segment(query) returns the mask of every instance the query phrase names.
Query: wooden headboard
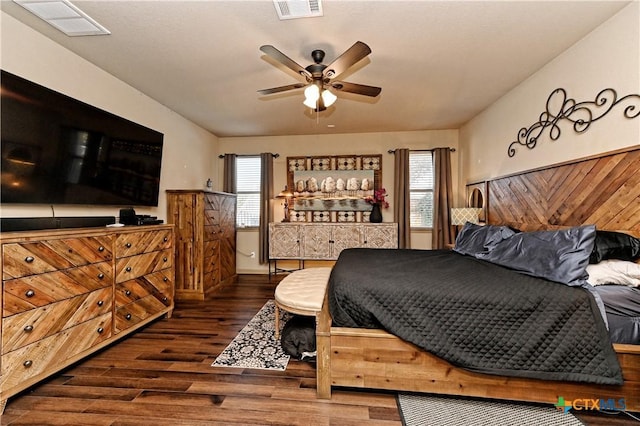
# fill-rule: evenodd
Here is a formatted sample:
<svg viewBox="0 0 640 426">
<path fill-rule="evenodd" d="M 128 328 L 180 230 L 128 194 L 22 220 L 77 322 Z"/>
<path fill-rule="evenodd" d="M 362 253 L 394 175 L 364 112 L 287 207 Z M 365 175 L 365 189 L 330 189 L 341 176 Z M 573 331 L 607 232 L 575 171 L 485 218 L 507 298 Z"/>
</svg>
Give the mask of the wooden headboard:
<svg viewBox="0 0 640 426">
<path fill-rule="evenodd" d="M 624 231 L 640 236 L 640 145 L 629 149 L 607 153 L 599 156 L 582 159 L 494 179 L 487 182 L 487 223 L 492 224 L 509 225 L 524 231 L 551 229 L 588 224 L 595 224 L 598 229 Z"/>
</svg>

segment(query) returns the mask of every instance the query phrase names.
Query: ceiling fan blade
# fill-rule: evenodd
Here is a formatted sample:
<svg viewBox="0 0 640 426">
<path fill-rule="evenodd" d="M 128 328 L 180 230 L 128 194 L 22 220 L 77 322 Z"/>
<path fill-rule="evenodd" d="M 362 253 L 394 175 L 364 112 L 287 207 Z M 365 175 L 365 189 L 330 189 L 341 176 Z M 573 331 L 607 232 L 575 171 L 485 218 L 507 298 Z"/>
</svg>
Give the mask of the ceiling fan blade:
<svg viewBox="0 0 640 426">
<path fill-rule="evenodd" d="M 336 77 L 341 74 L 353 65 L 371 53 L 369 46 L 362 42 L 358 41 L 346 51 L 325 68 L 323 75 L 327 78 L 331 79 Z"/>
<path fill-rule="evenodd" d="M 300 88 L 307 86 L 303 83 L 296 83 L 294 84 L 293 84 L 282 86 L 266 89 L 258 90 L 259 94 L 265 95 L 277 93 Z"/>
<path fill-rule="evenodd" d="M 340 91 L 358 94 L 372 97 L 376 97 L 380 94 L 382 89 L 379 87 L 372 86 L 346 82 L 341 81 L 331 83 L 331 87 L 335 89 Z"/>
<path fill-rule="evenodd" d="M 271 45 L 264 45 L 260 47 L 261 51 L 273 59 L 280 63 L 284 65 L 298 74 L 308 79 L 311 79 L 311 74 L 303 67 L 285 55 L 273 46 Z"/>
</svg>

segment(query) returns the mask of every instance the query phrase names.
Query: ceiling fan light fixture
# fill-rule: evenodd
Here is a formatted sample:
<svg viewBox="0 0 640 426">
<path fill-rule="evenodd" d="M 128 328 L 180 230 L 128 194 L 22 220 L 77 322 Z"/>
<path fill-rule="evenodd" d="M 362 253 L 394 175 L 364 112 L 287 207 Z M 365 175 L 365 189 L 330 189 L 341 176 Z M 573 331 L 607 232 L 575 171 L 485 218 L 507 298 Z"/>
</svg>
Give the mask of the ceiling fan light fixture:
<svg viewBox="0 0 640 426">
<path fill-rule="evenodd" d="M 329 107 L 330 106 L 337 100 L 337 96 L 328 90 L 326 88 L 322 93 L 322 97 L 325 107 Z"/>
<path fill-rule="evenodd" d="M 305 100 L 303 102 L 304 105 L 311 109 L 313 109 L 315 110 L 317 106 L 317 100 L 313 101 L 308 98 L 305 98 Z"/>
<path fill-rule="evenodd" d="M 312 56 L 314 63 L 304 68 L 300 65 L 271 45 L 261 45 L 260 50 L 272 59 L 291 70 L 304 77 L 307 83 L 298 83 L 257 91 L 264 95 L 283 92 L 304 87 L 305 98 L 302 104 L 317 112 L 323 111 L 334 104 L 337 99 L 337 95 L 328 89 L 330 88 L 340 91 L 373 97 L 377 97 L 381 93 L 381 88 L 377 87 L 341 81 L 334 81 L 333 78 L 339 75 L 371 53 L 371 49 L 365 43 L 358 41 L 337 58 L 329 65 L 322 64 L 325 54 L 321 49 L 312 50 Z"/>
<path fill-rule="evenodd" d="M 305 101 L 309 101 L 315 104 L 316 103 L 320 96 L 320 90 L 318 86 L 314 84 L 312 84 L 307 87 L 304 91 L 304 92 L 306 99 Z"/>
</svg>

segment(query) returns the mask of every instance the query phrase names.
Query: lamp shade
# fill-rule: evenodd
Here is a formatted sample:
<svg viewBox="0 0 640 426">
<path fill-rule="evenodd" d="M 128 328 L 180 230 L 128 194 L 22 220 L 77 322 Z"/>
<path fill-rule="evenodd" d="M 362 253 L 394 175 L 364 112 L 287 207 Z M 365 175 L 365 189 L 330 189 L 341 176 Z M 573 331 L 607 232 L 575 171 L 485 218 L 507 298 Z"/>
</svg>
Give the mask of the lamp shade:
<svg viewBox="0 0 640 426">
<path fill-rule="evenodd" d="M 309 98 L 305 98 L 305 99 L 303 102 L 304 105 L 312 109 L 316 109 L 317 107 L 317 100 L 315 101 L 310 100 Z"/>
<path fill-rule="evenodd" d="M 320 90 L 318 86 L 314 84 L 312 84 L 307 87 L 304 91 L 305 97 L 311 102 L 316 102 L 320 96 Z"/>
<path fill-rule="evenodd" d="M 475 224 L 479 224 L 479 215 L 482 210 L 481 208 L 451 208 L 451 225 L 464 225 L 467 221 Z"/>
<path fill-rule="evenodd" d="M 324 102 L 325 107 L 328 107 L 332 105 L 337 99 L 336 95 L 335 95 L 331 92 L 330 91 L 325 89 L 324 91 L 323 89 L 322 95 L 321 95 Z"/>
<path fill-rule="evenodd" d="M 284 198 L 293 197 L 293 193 L 290 191 L 288 189 L 287 185 L 285 185 L 284 190 L 279 193 L 275 198 Z"/>
<path fill-rule="evenodd" d="M 317 102 L 320 97 L 320 90 L 318 86 L 313 84 L 307 87 L 304 91 L 305 97 L 303 104 L 308 107 L 314 109 L 317 107 Z"/>
</svg>

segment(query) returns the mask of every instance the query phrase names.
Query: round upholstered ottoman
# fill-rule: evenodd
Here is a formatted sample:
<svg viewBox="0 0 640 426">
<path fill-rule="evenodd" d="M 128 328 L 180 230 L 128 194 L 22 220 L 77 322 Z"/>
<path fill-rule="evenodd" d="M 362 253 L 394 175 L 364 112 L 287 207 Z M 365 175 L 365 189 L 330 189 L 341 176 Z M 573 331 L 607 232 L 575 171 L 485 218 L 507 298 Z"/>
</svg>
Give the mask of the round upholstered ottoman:
<svg viewBox="0 0 640 426">
<path fill-rule="evenodd" d="M 280 281 L 275 290 L 275 334 L 277 339 L 279 336 L 279 322 L 280 316 L 279 309 L 283 309 L 289 312 L 296 314 L 310 316 L 315 316 L 321 311 L 329 278 L 332 267 L 315 267 L 294 271 Z"/>
</svg>

